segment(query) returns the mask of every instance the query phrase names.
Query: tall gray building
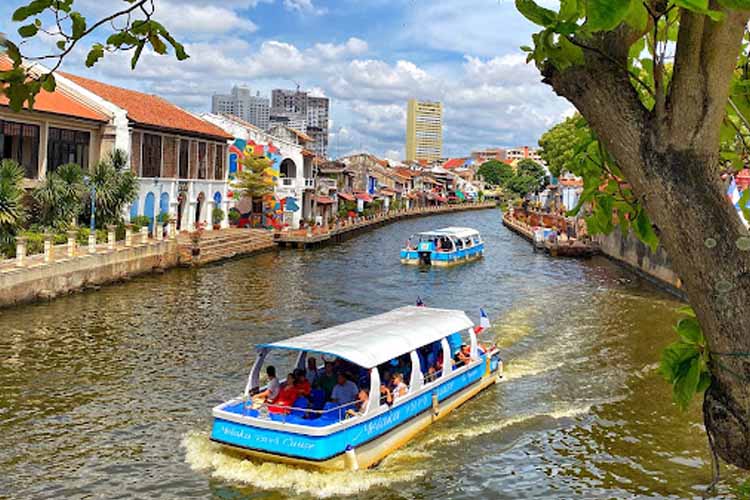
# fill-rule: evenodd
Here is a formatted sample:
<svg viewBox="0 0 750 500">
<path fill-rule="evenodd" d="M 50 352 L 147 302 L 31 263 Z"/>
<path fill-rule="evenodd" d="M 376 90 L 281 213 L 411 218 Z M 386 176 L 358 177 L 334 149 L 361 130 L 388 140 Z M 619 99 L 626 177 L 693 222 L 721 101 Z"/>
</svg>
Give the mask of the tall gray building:
<svg viewBox="0 0 750 500">
<path fill-rule="evenodd" d="M 327 154 L 329 131 L 329 99 L 324 97 L 311 97 L 306 91 L 275 89 L 272 91 L 270 123 L 284 125 L 302 131 L 309 135 L 314 141 L 308 148 L 323 158 L 327 158 Z"/>
<path fill-rule="evenodd" d="M 244 86 L 234 86 L 231 91 L 231 95 L 223 95 L 215 94 L 212 98 L 212 113 L 223 114 L 230 114 L 238 117 L 264 130 L 268 129 L 269 125 L 270 111 L 270 104 L 268 98 L 260 97 L 259 92 L 253 95 L 248 87 Z"/>
</svg>

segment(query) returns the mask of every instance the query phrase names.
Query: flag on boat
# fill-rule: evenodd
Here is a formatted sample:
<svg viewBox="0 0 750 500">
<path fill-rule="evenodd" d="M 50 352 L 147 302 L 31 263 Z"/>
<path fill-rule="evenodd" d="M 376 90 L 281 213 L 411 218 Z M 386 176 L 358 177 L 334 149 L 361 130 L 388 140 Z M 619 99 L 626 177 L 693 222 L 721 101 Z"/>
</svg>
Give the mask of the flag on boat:
<svg viewBox="0 0 750 500">
<path fill-rule="evenodd" d="M 418 296 L 416 302 L 416 306 L 419 307 L 425 307 L 425 305 L 420 296 Z"/>
<path fill-rule="evenodd" d="M 480 320 L 479 325 L 474 328 L 475 333 L 478 334 L 487 329 L 491 327 L 490 321 L 485 311 L 480 307 Z"/>
<path fill-rule="evenodd" d="M 733 205 L 737 206 L 740 199 L 740 193 L 734 177 L 733 176 L 727 192 L 727 195 Z"/>
</svg>

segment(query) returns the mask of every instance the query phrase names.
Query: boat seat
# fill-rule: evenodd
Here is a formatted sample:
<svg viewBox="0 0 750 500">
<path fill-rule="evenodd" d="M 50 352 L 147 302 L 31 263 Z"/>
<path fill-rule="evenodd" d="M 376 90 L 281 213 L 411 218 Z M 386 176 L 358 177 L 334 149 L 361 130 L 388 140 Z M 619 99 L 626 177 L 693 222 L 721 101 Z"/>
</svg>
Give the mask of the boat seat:
<svg viewBox="0 0 750 500">
<path fill-rule="evenodd" d="M 313 389 L 311 393 L 311 405 L 312 409 L 319 410 L 323 409 L 326 402 L 326 395 L 325 390 L 321 389 Z M 320 415 L 318 414 L 314 414 L 315 416 Z"/>
<path fill-rule="evenodd" d="M 307 398 L 303 397 L 298 397 L 292 405 L 293 409 L 290 413 L 291 417 L 292 416 L 304 417 L 307 412 L 303 410 L 309 408 L 309 403 Z"/>
</svg>

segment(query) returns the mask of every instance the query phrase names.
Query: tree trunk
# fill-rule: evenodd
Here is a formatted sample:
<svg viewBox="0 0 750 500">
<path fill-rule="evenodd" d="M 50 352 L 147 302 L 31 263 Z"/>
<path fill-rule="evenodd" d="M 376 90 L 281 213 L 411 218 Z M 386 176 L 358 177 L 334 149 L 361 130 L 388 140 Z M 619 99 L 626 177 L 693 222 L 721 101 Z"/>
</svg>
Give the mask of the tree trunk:
<svg viewBox="0 0 750 500">
<path fill-rule="evenodd" d="M 587 54 L 586 65 L 572 67 L 561 73 L 549 66 L 543 69 L 544 81 L 574 104 L 620 167 L 660 232 L 661 243 L 668 253 L 700 322 L 712 354 L 710 368 L 713 382 L 705 395 L 703 408 L 706 427 L 713 438 L 716 451 L 725 461 L 750 470 L 750 358 L 727 354 L 750 353 L 750 252 L 746 251 L 748 234 L 731 204 L 726 199 L 718 168 L 718 123 L 715 131 L 699 118 L 711 117 L 715 106 L 725 107 L 728 93 L 728 79 L 714 84 L 711 89 L 693 87 L 695 92 L 705 94 L 702 107 L 706 113 L 681 123 L 679 102 L 670 102 L 670 117 L 658 116 L 643 107 L 625 71 L 626 57 L 614 50 L 608 58 Z M 732 25 L 738 51 L 744 24 Z M 736 53 L 725 56 L 736 62 Z M 601 46 L 609 50 L 608 39 Z M 692 68 L 699 73 L 706 69 Z"/>
</svg>

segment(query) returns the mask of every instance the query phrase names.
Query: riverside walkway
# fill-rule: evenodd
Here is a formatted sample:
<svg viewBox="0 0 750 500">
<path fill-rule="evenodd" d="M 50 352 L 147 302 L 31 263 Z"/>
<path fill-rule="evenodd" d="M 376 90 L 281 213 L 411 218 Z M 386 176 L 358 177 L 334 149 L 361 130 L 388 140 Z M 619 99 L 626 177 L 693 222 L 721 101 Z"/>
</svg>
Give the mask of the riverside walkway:
<svg viewBox="0 0 750 500">
<path fill-rule="evenodd" d="M 470 210 L 477 210 L 494 208 L 496 204 L 492 202 L 466 203 L 434 207 L 423 207 L 412 209 L 407 209 L 364 217 L 349 218 L 335 223 L 327 227 L 311 227 L 307 229 L 281 231 L 274 234 L 274 242 L 282 247 L 306 248 L 326 244 L 332 242 L 339 242 L 362 231 L 375 228 L 401 220 L 417 217 Z"/>
</svg>

